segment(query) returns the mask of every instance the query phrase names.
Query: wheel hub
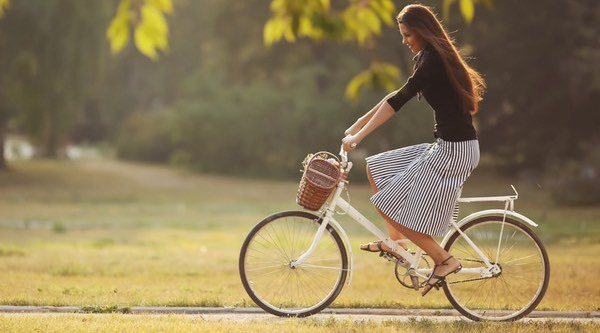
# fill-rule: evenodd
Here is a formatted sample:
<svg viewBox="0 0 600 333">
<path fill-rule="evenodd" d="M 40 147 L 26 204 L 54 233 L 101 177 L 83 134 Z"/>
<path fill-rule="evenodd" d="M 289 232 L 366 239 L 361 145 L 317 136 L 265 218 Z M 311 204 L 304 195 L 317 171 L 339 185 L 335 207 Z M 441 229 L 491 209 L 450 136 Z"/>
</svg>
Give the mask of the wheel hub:
<svg viewBox="0 0 600 333">
<path fill-rule="evenodd" d="M 492 277 L 499 277 L 502 273 L 502 268 L 500 264 L 499 263 L 495 263 L 493 267 L 491 269 Z"/>
</svg>

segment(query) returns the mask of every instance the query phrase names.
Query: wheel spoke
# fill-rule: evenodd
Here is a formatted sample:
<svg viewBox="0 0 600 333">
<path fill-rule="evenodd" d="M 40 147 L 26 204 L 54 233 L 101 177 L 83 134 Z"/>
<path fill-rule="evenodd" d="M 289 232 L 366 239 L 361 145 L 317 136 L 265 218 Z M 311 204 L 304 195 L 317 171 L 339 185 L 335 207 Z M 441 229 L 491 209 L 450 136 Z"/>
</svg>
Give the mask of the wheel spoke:
<svg viewBox="0 0 600 333">
<path fill-rule="evenodd" d="M 333 270 L 341 270 L 341 268 L 339 267 L 328 266 L 316 265 L 306 263 L 301 266 L 305 267 L 314 268 L 320 269 Z"/>
<path fill-rule="evenodd" d="M 460 312 L 473 319 L 507 320 L 521 317 L 530 312 L 543 296 L 547 287 L 547 256 L 542 244 L 536 236 L 518 223 L 508 218 L 504 223 L 504 228 L 502 238 L 499 242 L 503 222 L 494 218 L 472 221 L 462 227 L 463 232 L 487 255 L 490 260 L 494 260 L 497 251 L 499 255 L 497 264 L 501 272 L 493 277 L 488 278 L 476 275 L 471 279 L 465 279 L 453 274 L 448 277 L 449 282 L 445 287 L 450 300 Z M 471 268 L 478 267 L 484 267 L 471 247 L 460 234 L 457 233 L 450 237 L 446 247 L 451 254 L 460 259 L 463 266 Z"/>
<path fill-rule="evenodd" d="M 303 212 L 289 212 L 271 219 L 267 218 L 253 229 L 244 244 L 240 261 L 241 274 L 245 289 L 257 304 L 269 312 L 280 315 L 301 315 L 330 304 L 340 291 L 346 278 L 348 261 L 343 243 L 337 232 L 326 229 L 314 249 L 299 266 L 292 268 L 289 264 L 300 257 L 309 249 L 320 226 L 320 220 Z"/>
</svg>

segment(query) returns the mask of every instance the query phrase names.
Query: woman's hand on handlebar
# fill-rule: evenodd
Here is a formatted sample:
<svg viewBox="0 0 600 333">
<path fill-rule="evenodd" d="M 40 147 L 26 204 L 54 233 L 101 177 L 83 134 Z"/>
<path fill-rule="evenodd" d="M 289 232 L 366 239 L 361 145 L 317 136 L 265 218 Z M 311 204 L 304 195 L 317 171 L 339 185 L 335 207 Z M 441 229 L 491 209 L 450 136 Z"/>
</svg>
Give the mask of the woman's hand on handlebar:
<svg viewBox="0 0 600 333">
<path fill-rule="evenodd" d="M 357 147 L 361 140 L 361 138 L 356 135 L 346 135 L 342 140 L 343 149 L 348 152 L 351 151 Z"/>
</svg>

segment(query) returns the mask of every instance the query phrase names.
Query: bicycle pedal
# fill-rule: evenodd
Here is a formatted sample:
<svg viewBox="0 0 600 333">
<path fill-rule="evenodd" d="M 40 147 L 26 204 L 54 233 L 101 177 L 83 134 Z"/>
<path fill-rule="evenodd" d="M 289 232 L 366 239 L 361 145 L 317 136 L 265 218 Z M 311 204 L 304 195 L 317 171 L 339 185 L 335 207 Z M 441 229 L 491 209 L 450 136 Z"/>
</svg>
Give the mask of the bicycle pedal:
<svg viewBox="0 0 600 333">
<path fill-rule="evenodd" d="M 381 257 L 389 261 L 396 263 L 398 260 L 392 255 L 388 253 L 386 253 L 382 251 L 381 253 L 380 251 L 380 257 Z"/>
<path fill-rule="evenodd" d="M 419 290 L 420 286 L 420 284 L 417 276 L 412 276 L 411 274 L 411 281 L 413 285 L 413 289 L 417 291 Z"/>
</svg>

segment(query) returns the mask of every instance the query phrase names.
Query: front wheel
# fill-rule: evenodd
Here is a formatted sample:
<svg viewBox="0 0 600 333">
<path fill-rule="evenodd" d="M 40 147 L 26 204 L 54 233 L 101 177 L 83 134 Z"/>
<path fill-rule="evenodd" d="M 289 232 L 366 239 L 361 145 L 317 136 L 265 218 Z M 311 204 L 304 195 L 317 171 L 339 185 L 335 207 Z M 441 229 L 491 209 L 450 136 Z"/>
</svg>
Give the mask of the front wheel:
<svg viewBox="0 0 600 333">
<path fill-rule="evenodd" d="M 348 274 L 348 259 L 345 247 L 337 231 L 328 224 L 312 254 L 297 267 L 292 267 L 291 263 L 296 260 L 310 247 L 322 222 L 321 218 L 311 213 L 300 211 L 286 211 L 269 216 L 260 222 L 251 230 L 242 246 L 239 259 L 239 272 L 244 287 L 251 299 L 264 310 L 278 316 L 290 316 L 303 317 L 318 313 L 329 305 L 339 295 Z"/>
<path fill-rule="evenodd" d="M 491 274 L 477 274 L 476 271 L 485 269 L 485 265 L 480 257 L 462 234 L 455 230 L 445 246 L 445 250 L 459 260 L 463 266 L 463 270 L 456 274 L 449 275 L 444 286 L 444 291 L 449 301 L 460 313 L 473 320 L 514 321 L 526 316 L 538 305 L 547 290 L 550 274 L 548 255 L 540 239 L 524 224 L 507 216 L 503 223 L 502 216 L 488 216 L 471 221 L 461 227 L 462 232 L 481 250 L 492 264 L 497 264 L 497 269 Z"/>
</svg>

